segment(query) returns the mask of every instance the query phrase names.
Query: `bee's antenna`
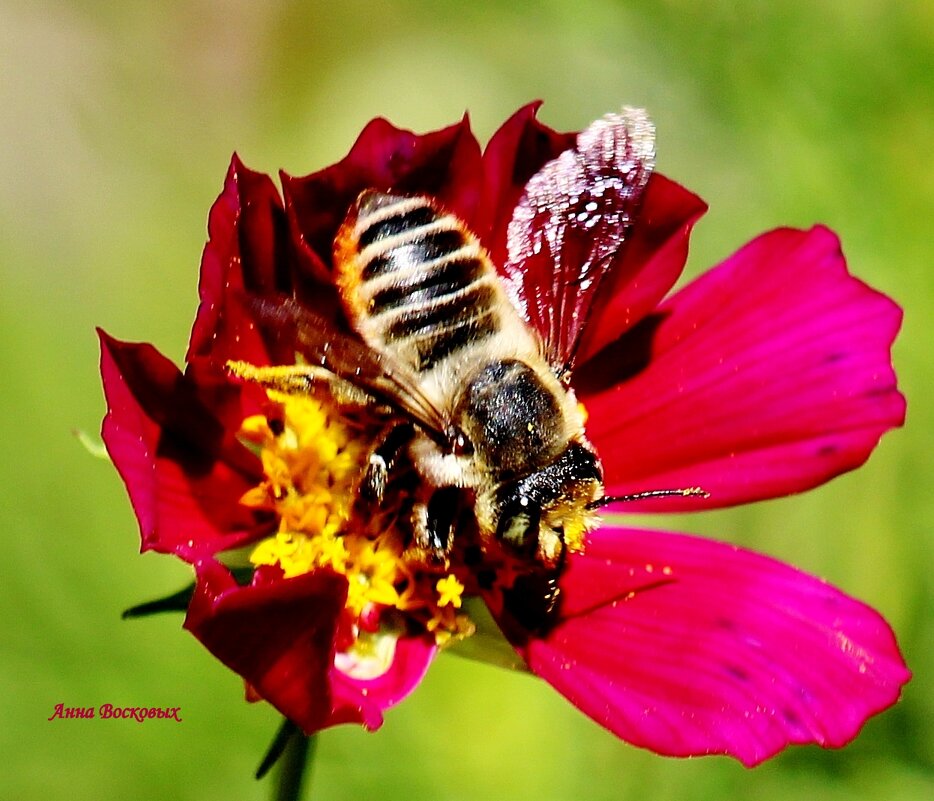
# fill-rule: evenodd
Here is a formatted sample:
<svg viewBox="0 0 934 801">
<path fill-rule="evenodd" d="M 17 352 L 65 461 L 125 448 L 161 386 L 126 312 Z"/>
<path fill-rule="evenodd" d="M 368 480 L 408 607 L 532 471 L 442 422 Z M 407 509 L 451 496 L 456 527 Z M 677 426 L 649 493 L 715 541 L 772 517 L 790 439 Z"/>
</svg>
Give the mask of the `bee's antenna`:
<svg viewBox="0 0 934 801">
<path fill-rule="evenodd" d="M 689 488 L 646 491 L 632 494 L 609 496 L 605 496 L 589 503 L 586 508 L 590 510 L 601 508 L 610 504 L 628 502 L 660 497 L 678 496 L 685 497 L 697 497 L 708 498 L 711 494 L 699 487 Z"/>
</svg>

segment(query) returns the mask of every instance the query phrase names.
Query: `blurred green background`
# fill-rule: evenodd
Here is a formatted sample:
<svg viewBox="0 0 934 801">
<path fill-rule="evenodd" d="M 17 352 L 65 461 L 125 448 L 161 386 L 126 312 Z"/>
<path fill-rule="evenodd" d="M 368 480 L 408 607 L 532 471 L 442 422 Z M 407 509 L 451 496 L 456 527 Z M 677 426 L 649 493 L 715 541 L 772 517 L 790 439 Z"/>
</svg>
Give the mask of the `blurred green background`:
<svg viewBox="0 0 934 801">
<path fill-rule="evenodd" d="M 827 223 L 841 234 L 853 271 L 903 303 L 907 319 L 894 356 L 910 404 L 908 425 L 887 437 L 866 467 L 808 495 L 661 523 L 750 545 L 821 575 L 879 608 L 895 627 L 915 676 L 899 706 L 876 720 L 843 752 L 795 748 L 752 772 L 725 758 L 678 761 L 658 757 L 615 740 L 536 680 L 446 656 L 412 698 L 392 712 L 378 735 L 347 727 L 323 735 L 310 796 L 319 799 L 783 799 L 915 799 L 934 797 L 931 591 L 932 343 L 934 166 L 934 4 L 927 2 L 692 2 L 676 0 L 550 2 L 386 0 L 382 2 L 137 2 L 0 2 L 0 313 L 2 521 L 0 667 L 0 799 L 260 799 L 270 790 L 250 777 L 278 722 L 272 709 L 243 703 L 241 683 L 180 629 L 180 616 L 121 623 L 122 608 L 179 588 L 189 580 L 187 567 L 165 556 L 139 557 L 136 524 L 115 471 L 82 450 L 70 430 L 96 431 L 104 408 L 97 373 L 96 324 L 122 338 L 150 341 L 180 360 L 196 305 L 196 279 L 207 213 L 235 148 L 253 169 L 303 174 L 341 158 L 367 120 L 380 114 L 417 131 L 450 124 L 467 109 L 482 141 L 520 104 L 543 97 L 543 121 L 573 130 L 623 103 L 647 106 L 659 127 L 659 169 L 702 195 L 712 207 L 694 236 L 688 275 L 696 274 L 770 226 Z M 181 706 L 184 722 L 47 721 L 55 705 Z"/>
</svg>

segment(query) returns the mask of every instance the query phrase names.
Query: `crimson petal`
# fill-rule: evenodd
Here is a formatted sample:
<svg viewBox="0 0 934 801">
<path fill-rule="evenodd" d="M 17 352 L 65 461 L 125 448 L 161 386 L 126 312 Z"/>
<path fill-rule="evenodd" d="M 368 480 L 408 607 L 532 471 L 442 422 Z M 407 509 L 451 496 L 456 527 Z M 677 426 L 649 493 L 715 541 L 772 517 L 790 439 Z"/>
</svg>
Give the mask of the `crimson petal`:
<svg viewBox="0 0 934 801">
<path fill-rule="evenodd" d="M 258 461 L 232 437 L 244 416 L 244 390 L 228 383 L 223 375 L 204 366 L 196 366 L 184 375 L 150 345 L 119 342 L 100 330 L 102 375 L 108 410 L 101 429 L 105 445 L 126 486 L 140 526 L 143 549 L 176 554 L 187 561 L 250 541 L 268 530 L 268 524 L 241 505 L 238 498 L 262 479 Z"/>
<path fill-rule="evenodd" d="M 481 239 L 495 263 L 501 267 L 506 264 L 506 242 L 507 228 L 513 212 L 528 181 L 549 161 L 576 144 L 576 132 L 560 133 L 539 122 L 535 116 L 542 102 L 536 101 L 521 108 L 494 133 L 483 153 L 483 170 L 484 180 L 482 201 L 474 231 Z"/>
<path fill-rule="evenodd" d="M 838 747 L 853 739 L 867 718 L 893 704 L 909 675 L 888 625 L 875 611 L 821 581 L 773 559 L 731 546 L 685 535 L 626 529 L 603 529 L 594 533 L 584 555 L 573 555 L 561 583 L 563 600 L 558 624 L 542 639 L 531 639 L 520 649 L 532 669 L 591 717 L 627 741 L 666 755 L 729 754 L 751 767 L 793 742 Z"/>
<path fill-rule="evenodd" d="M 640 211 L 624 246 L 621 257 L 615 261 L 600 285 L 599 298 L 583 332 L 578 356 L 581 363 L 614 340 L 653 310 L 676 282 L 685 265 L 691 228 L 708 207 L 700 198 L 657 172 L 648 181 Z M 526 184 L 546 163 L 575 145 L 577 133 L 559 133 L 538 121 L 535 115 L 541 103 L 536 101 L 520 109 L 493 136 L 483 154 L 484 190 L 476 231 L 500 270 L 506 263 L 506 237 L 508 224 Z M 540 260 L 529 265 L 551 271 L 554 267 Z"/>
<path fill-rule="evenodd" d="M 292 264 L 284 209 L 277 190 L 268 176 L 248 170 L 234 154 L 225 182 L 224 189 L 212 207 L 208 224 L 209 238 L 202 256 L 199 289 L 200 304 L 192 332 L 186 362 L 198 358 L 209 358 L 220 365 L 229 359 L 242 359 L 261 364 L 273 361 L 274 355 L 241 301 L 246 294 L 264 296 L 288 293 L 293 289 Z"/>
<path fill-rule="evenodd" d="M 588 434 L 603 458 L 608 495 L 655 489 L 701 486 L 711 498 L 656 499 L 626 505 L 626 510 L 670 510 L 727 505 L 784 495 L 810 488 L 863 463 L 886 430 L 903 423 L 905 406 L 891 365 L 890 349 L 902 316 L 896 304 L 849 275 L 835 234 L 819 226 L 809 231 L 782 229 L 761 236 L 664 303 L 655 315 L 599 354 L 576 375 L 575 385 L 590 414 Z"/>
<path fill-rule="evenodd" d="M 347 594 L 347 578 L 328 569 L 320 569 L 289 579 L 263 580 L 258 573 L 251 586 L 239 587 L 225 568 L 212 559 L 197 564 L 198 582 L 185 625 L 219 660 L 243 677 L 251 688 L 309 734 L 340 723 L 359 723 L 370 729 L 380 728 L 383 711 L 406 697 L 422 679 L 435 653 L 435 647 L 422 638 L 402 637 L 397 641 L 391 664 L 383 675 L 369 679 L 354 679 L 335 668 L 335 644 Z"/>
<path fill-rule="evenodd" d="M 707 209 L 706 203 L 697 196 L 659 173 L 651 176 L 646 188 L 641 208 L 619 259 L 600 286 L 599 297 L 583 332 L 579 353 L 579 363 L 584 362 L 616 339 L 652 312 L 672 288 L 682 272 L 687 258 L 690 235 L 694 225 Z"/>
<path fill-rule="evenodd" d="M 375 119 L 367 125 L 346 157 L 336 164 L 304 177 L 282 176 L 283 190 L 296 248 L 320 276 L 328 275 L 334 237 L 351 205 L 361 191 L 368 188 L 412 194 L 430 195 L 468 224 L 472 224 L 479 198 L 480 150 L 465 116 L 461 122 L 444 129 L 421 135 L 397 128 L 385 119 Z"/>
<path fill-rule="evenodd" d="M 346 578 L 328 570 L 317 570 L 289 580 L 239 587 L 225 568 L 211 559 L 197 564 L 198 580 L 185 625 L 219 660 L 246 679 L 261 696 L 310 734 L 331 723 L 332 703 L 328 689 L 328 673 L 333 662 L 335 634 L 347 594 Z"/>
</svg>

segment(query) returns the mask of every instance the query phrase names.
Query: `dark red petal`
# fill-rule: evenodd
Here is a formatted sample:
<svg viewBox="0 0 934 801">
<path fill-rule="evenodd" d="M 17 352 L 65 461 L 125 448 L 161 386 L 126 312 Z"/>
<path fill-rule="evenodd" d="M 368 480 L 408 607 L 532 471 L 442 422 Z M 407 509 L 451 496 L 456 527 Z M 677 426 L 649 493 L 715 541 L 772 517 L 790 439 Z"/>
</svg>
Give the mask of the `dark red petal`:
<svg viewBox="0 0 934 801">
<path fill-rule="evenodd" d="M 234 154 L 227 176 L 224 188 L 211 210 L 208 223 L 209 239 L 203 251 L 199 289 L 200 304 L 193 328 L 186 360 L 207 357 L 221 364 L 228 359 L 241 359 L 260 364 L 271 362 L 269 348 L 241 300 L 247 293 L 264 296 L 290 292 L 293 286 L 291 258 L 284 210 L 277 190 L 268 176 L 248 170 Z"/>
<path fill-rule="evenodd" d="M 690 234 L 695 223 L 707 210 L 706 203 L 688 190 L 657 172 L 649 179 L 641 209 L 622 252 L 622 256 L 600 285 L 599 297 L 605 300 L 596 303 L 582 335 L 578 363 L 582 363 L 620 336 L 653 311 L 672 288 L 683 270 L 687 257 Z"/>
<path fill-rule="evenodd" d="M 349 208 L 361 191 L 368 188 L 412 194 L 429 194 L 470 225 L 473 221 L 480 192 L 480 150 L 465 116 L 461 122 L 447 128 L 421 135 L 395 127 L 385 119 L 375 119 L 367 125 L 346 157 L 336 164 L 304 177 L 282 176 L 283 189 L 296 247 L 321 275 L 328 274 L 335 235 Z"/>
<path fill-rule="evenodd" d="M 213 206 L 209 219 L 209 238 L 202 259 L 199 293 L 201 300 L 186 360 L 205 358 L 222 365 L 229 359 L 239 359 L 258 364 L 293 362 L 295 355 L 293 344 L 278 336 L 265 318 L 261 318 L 253 300 L 294 296 L 324 319 L 335 320 L 339 306 L 335 287 L 310 273 L 294 250 L 284 209 L 277 190 L 269 177 L 246 168 L 235 154 L 230 167 L 223 192 Z"/>
<path fill-rule="evenodd" d="M 721 543 L 671 533 L 606 528 L 595 533 L 584 554 L 572 555 L 563 582 L 559 624 L 542 639 L 532 639 L 521 649 L 530 666 L 584 712 L 627 741 L 666 755 L 728 754 L 751 766 L 793 743 L 812 743 L 838 748 L 854 738 L 866 719 L 894 703 L 909 675 L 889 626 L 874 610 L 821 581 L 770 558 Z"/>
<path fill-rule="evenodd" d="M 197 564 L 198 580 L 185 625 L 220 661 L 245 678 L 260 695 L 310 734 L 331 724 L 332 704 L 328 675 L 333 663 L 334 641 L 339 615 L 344 606 L 347 590 L 346 578 L 329 570 L 319 570 L 295 578 L 239 588 L 226 569 L 212 559 Z"/>
<path fill-rule="evenodd" d="M 516 205 L 527 182 L 548 162 L 575 144 L 576 132 L 559 133 L 539 122 L 535 117 L 542 101 L 536 101 L 521 108 L 495 132 L 484 151 L 482 164 L 484 181 L 482 198 L 474 230 L 490 253 L 495 264 L 502 266 L 506 263 L 506 231 Z"/>
<path fill-rule="evenodd" d="M 890 349 L 902 316 L 896 304 L 849 275 L 835 234 L 819 226 L 809 231 L 783 229 L 761 236 L 662 305 L 658 313 L 592 359 L 576 377 L 577 392 L 589 411 L 588 434 L 603 459 L 608 495 L 700 485 L 711 498 L 671 498 L 628 504 L 626 510 L 655 511 L 731 505 L 806 490 L 864 462 L 885 431 L 903 422 L 905 405 L 891 365 Z"/>
<path fill-rule="evenodd" d="M 245 414 L 242 388 L 230 385 L 221 373 L 198 368 L 185 375 L 149 345 L 122 343 L 101 332 L 101 369 L 108 410 L 101 429 L 105 445 L 128 490 L 140 526 L 143 550 L 173 553 L 188 561 L 243 543 L 256 537 L 269 526 L 238 503 L 240 496 L 262 478 L 258 460 L 233 438 Z"/>
<path fill-rule="evenodd" d="M 359 723 L 372 730 L 382 725 L 382 712 L 407 696 L 422 679 L 436 650 L 433 644 L 422 638 L 402 637 L 397 640 L 393 661 L 386 673 L 377 678 L 363 680 L 350 678 L 335 667 L 336 640 L 347 592 L 347 578 L 326 568 L 286 580 L 257 574 L 252 585 L 239 588 L 227 570 L 214 560 L 204 560 L 197 565 L 198 584 L 184 625 L 223 663 L 243 677 L 252 689 L 309 734 L 339 723 Z"/>
</svg>

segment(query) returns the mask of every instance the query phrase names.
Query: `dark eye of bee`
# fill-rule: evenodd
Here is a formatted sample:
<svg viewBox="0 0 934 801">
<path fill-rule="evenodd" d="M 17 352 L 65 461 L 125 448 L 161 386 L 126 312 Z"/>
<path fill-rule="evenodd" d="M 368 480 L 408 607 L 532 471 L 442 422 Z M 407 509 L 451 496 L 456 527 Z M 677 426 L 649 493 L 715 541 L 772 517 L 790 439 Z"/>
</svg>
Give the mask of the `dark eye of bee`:
<svg viewBox="0 0 934 801">
<path fill-rule="evenodd" d="M 520 555 L 534 555 L 538 544 L 543 512 L 568 494 L 571 489 L 582 481 L 600 481 L 602 477 L 596 458 L 591 452 L 578 443 L 572 443 L 553 463 L 520 479 L 502 484 L 497 492 L 495 502 L 498 513 L 497 538 Z M 553 531 L 563 542 L 563 529 L 559 527 Z"/>
<path fill-rule="evenodd" d="M 451 434 L 449 438 L 452 444 L 453 453 L 458 456 L 470 456 L 475 452 L 472 444 L 468 438 L 461 431 L 456 431 Z"/>
<path fill-rule="evenodd" d="M 503 501 L 496 535 L 500 541 L 511 547 L 518 553 L 530 556 L 534 554 L 538 541 L 542 508 L 524 493 L 518 484 L 513 484 L 509 495 Z"/>
</svg>

